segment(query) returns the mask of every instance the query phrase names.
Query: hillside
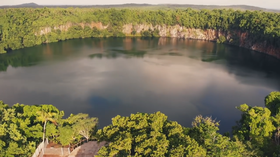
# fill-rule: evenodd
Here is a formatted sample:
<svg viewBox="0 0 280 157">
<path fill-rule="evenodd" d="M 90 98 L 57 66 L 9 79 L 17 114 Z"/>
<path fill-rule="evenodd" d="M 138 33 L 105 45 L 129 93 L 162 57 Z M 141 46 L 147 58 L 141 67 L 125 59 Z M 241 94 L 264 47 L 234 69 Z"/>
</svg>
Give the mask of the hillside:
<svg viewBox="0 0 280 157">
<path fill-rule="evenodd" d="M 172 37 L 188 39 L 196 39 L 214 41 L 231 44 L 265 53 L 275 57 L 280 58 L 280 14 L 261 11 L 243 11 L 230 9 L 200 10 L 195 9 L 175 10 L 146 10 L 124 9 L 76 8 L 19 8 L 13 9 L 9 8 L 7 9 L 0 9 L 0 53 L 8 52 L 12 50 L 48 43 L 77 38 L 102 37 L 123 37 L 127 36 L 158 37 Z M 32 6 L 37 6 L 33 3 Z"/>
<path fill-rule="evenodd" d="M 255 10 L 259 11 L 260 10 L 270 12 L 280 12 L 280 10 L 268 9 L 254 6 L 244 5 L 228 5 L 224 6 L 220 5 L 203 5 L 183 4 L 159 4 L 155 5 L 149 4 L 139 4 L 131 3 L 116 5 L 39 5 L 35 3 L 23 3 L 25 4 L 6 6 L 0 6 L 0 8 L 42 8 L 46 7 L 51 8 L 66 8 L 70 7 L 79 8 L 109 8 L 128 9 L 137 9 L 154 10 L 163 9 L 161 10 L 176 9 L 185 9 L 189 8 L 201 10 L 202 9 L 207 9 L 211 10 L 216 9 L 224 9 L 243 10 L 250 10 L 255 11 Z"/>
</svg>

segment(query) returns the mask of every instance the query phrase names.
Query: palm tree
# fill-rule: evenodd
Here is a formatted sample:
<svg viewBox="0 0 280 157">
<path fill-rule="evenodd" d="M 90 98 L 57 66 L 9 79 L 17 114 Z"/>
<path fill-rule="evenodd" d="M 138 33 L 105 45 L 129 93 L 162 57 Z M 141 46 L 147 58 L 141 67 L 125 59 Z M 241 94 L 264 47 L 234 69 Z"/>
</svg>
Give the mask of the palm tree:
<svg viewBox="0 0 280 157">
<path fill-rule="evenodd" d="M 44 152 L 44 147 L 46 127 L 47 122 L 50 121 L 56 125 L 57 125 L 56 118 L 55 118 L 57 115 L 57 113 L 53 112 L 46 112 L 46 111 L 42 109 L 41 111 L 37 111 L 38 116 L 37 119 L 37 120 L 42 122 L 44 123 L 43 132 L 43 154 Z"/>
</svg>

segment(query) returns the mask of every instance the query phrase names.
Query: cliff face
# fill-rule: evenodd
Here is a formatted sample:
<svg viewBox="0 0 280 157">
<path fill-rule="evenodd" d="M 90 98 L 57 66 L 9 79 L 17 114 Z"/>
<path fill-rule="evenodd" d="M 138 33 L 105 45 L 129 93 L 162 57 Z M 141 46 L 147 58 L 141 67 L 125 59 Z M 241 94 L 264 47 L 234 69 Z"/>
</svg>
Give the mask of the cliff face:
<svg viewBox="0 0 280 157">
<path fill-rule="evenodd" d="M 270 45 L 265 41 L 261 42 L 254 42 L 254 37 L 247 32 L 244 32 L 236 30 L 228 31 L 224 31 L 209 29 L 193 29 L 187 28 L 177 25 L 174 26 L 158 25 L 155 26 L 151 25 L 140 24 L 138 25 L 127 24 L 123 26 L 123 33 L 127 34 L 131 34 L 132 30 L 135 30 L 138 34 L 142 31 L 148 30 L 152 30 L 152 31 L 156 29 L 159 30 L 159 35 L 162 37 L 172 37 L 188 39 L 194 39 L 212 41 L 217 41 L 221 36 L 225 37 L 226 41 L 224 42 L 231 44 L 246 48 L 257 51 L 262 52 L 280 59 L 280 48 L 277 48 Z"/>
<path fill-rule="evenodd" d="M 210 29 L 201 29 L 187 28 L 177 25 L 174 26 L 160 25 L 153 26 L 152 24 L 135 24 L 137 25 L 129 24 L 125 24 L 123 27 L 122 32 L 127 35 L 131 36 L 132 32 L 134 31 L 139 35 L 142 31 L 146 31 L 151 30 L 151 31 L 158 30 L 160 37 L 172 37 L 177 38 L 192 39 L 212 41 L 218 41 L 222 36 L 226 40 L 223 42 L 227 43 L 246 48 L 257 51 L 262 52 L 280 59 L 280 48 L 277 48 L 269 44 L 265 41 L 260 42 L 256 42 L 253 35 L 247 32 L 243 32 L 238 30 L 225 31 Z M 35 35 L 41 35 L 45 34 L 50 33 L 52 29 L 55 30 L 67 31 L 71 27 L 75 25 L 80 25 L 83 29 L 85 26 L 89 26 L 91 28 L 95 27 L 99 29 L 106 29 L 108 26 L 103 25 L 101 22 L 96 23 L 95 21 L 91 23 L 80 23 L 76 24 L 70 23 L 51 28 L 52 27 L 47 27 L 42 29 Z"/>
</svg>

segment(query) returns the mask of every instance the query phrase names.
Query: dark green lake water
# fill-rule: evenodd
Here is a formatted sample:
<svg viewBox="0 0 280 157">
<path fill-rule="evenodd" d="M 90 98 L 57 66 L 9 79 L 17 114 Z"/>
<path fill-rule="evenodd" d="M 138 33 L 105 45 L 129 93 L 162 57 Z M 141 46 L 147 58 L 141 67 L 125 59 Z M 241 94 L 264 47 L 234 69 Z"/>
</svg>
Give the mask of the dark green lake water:
<svg viewBox="0 0 280 157">
<path fill-rule="evenodd" d="M 99 118 L 100 127 L 110 124 L 111 118 L 117 115 L 127 116 L 137 112 L 146 112 L 150 113 L 160 111 L 166 114 L 170 120 L 178 121 L 182 126 L 190 126 L 196 115 L 211 116 L 221 122 L 221 132 L 230 131 L 235 122 L 240 119 L 240 113 L 235 107 L 244 103 L 253 106 L 264 106 L 264 97 L 272 91 L 280 90 L 280 78 L 277 71 L 279 64 L 277 60 L 265 55 L 245 49 L 233 46 L 218 44 L 212 42 L 189 40 L 170 39 L 109 38 L 105 39 L 80 39 L 48 44 L 17 50 L 8 54 L 0 55 L 0 99 L 9 104 L 21 103 L 26 104 L 54 104 L 59 110 L 64 110 L 66 114 L 83 112 Z"/>
</svg>

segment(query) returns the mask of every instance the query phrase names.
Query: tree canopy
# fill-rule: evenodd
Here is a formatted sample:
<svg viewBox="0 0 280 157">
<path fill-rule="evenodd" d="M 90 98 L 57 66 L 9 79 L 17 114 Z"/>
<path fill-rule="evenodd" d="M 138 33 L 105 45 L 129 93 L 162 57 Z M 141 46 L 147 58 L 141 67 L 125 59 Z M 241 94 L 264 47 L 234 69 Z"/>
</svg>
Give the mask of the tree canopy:
<svg viewBox="0 0 280 157">
<path fill-rule="evenodd" d="M 68 125 L 68 119 L 62 119 L 64 112 L 59 110 L 52 105 L 31 105 L 16 104 L 11 107 L 6 104 L 2 101 L 0 101 L 0 156 L 24 156 L 28 157 L 32 155 L 39 143 L 40 143 L 44 140 L 44 136 L 57 143 L 64 145 L 75 144 L 79 142 L 84 138 L 91 139 L 97 124 L 97 118 L 91 118 L 84 114 L 83 118 L 76 120 L 76 123 L 80 125 L 87 123 L 90 121 L 90 125 L 78 128 L 84 132 L 70 135 L 77 140 L 73 141 L 68 135 L 65 130 L 74 130 L 77 126 Z M 83 133 L 85 136 L 78 136 Z M 70 119 L 76 115 L 71 115 Z M 70 142 L 65 142 L 66 139 Z M 67 139 L 63 138 L 66 136 Z"/>
<path fill-rule="evenodd" d="M 266 107 L 248 106 L 247 104 L 243 104 L 237 107 L 242 113 L 241 118 L 233 128 L 232 134 L 225 134 L 223 135 L 219 133 L 219 122 L 210 117 L 196 116 L 191 127 L 186 127 L 182 126 L 175 121 L 168 120 L 167 116 L 161 112 L 151 113 L 140 113 L 132 114 L 127 117 L 119 115 L 111 119 L 113 123 L 101 129 L 97 130 L 98 119 L 94 117 L 90 117 L 86 114 L 80 113 L 76 115 L 72 114 L 66 119 L 63 118 L 64 112 L 51 105 L 31 105 L 16 104 L 10 107 L 2 101 L 0 101 L 0 156 L 31 156 L 42 139 L 42 132 L 45 128 L 45 136 L 50 140 L 63 146 L 73 146 L 84 141 L 95 140 L 108 142 L 107 144 L 98 151 L 98 157 L 109 156 L 187 156 L 191 157 L 196 156 L 227 156 L 231 157 L 256 156 L 280 156 L 280 116 L 278 102 L 280 92 L 271 92 L 265 99 Z"/>
</svg>

